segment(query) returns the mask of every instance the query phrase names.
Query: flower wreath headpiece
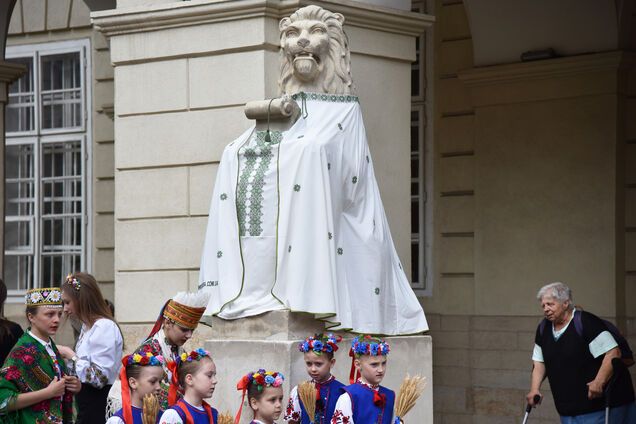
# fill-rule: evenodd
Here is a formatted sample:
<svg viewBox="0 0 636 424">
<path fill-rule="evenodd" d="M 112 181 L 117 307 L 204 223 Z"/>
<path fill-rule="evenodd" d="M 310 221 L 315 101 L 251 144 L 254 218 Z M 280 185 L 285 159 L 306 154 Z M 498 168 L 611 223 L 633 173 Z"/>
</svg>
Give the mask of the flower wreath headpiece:
<svg viewBox="0 0 636 424">
<path fill-rule="evenodd" d="M 138 352 L 127 356 L 126 365 L 139 365 L 144 366 L 148 365 L 155 366 L 162 366 L 165 362 L 163 356 L 159 355 L 155 356 L 150 352 Z"/>
<path fill-rule="evenodd" d="M 206 350 L 202 348 L 197 348 L 199 349 L 194 350 L 188 354 L 184 352 L 179 357 L 181 363 L 186 362 L 190 362 L 194 360 L 200 360 L 205 357 L 210 357 L 210 353 Z"/>
<path fill-rule="evenodd" d="M 179 384 L 178 373 L 178 369 L 182 364 L 194 361 L 199 361 L 206 357 L 211 358 L 210 352 L 202 348 L 198 348 L 188 353 L 185 352 L 178 356 L 176 361 L 172 362 L 168 362 L 167 366 L 171 374 L 170 386 L 168 392 L 168 404 L 172 405 L 176 403 L 178 399 Z"/>
<path fill-rule="evenodd" d="M 266 387 L 282 387 L 284 380 L 284 376 L 281 372 L 267 371 L 263 369 L 259 369 L 258 371 L 248 373 L 241 378 L 237 384 L 237 390 L 242 391 L 242 398 L 241 405 L 235 418 L 235 424 L 239 424 L 246 393 L 250 386 L 254 384 L 259 392 L 263 391 Z"/>
<path fill-rule="evenodd" d="M 68 274 L 65 280 L 65 284 L 66 284 L 72 287 L 75 291 L 79 291 L 81 287 L 81 282 L 71 274 Z"/>
<path fill-rule="evenodd" d="M 122 410 L 124 418 L 124 422 L 133 422 L 131 401 L 130 396 L 130 390 L 126 371 L 126 367 L 130 365 L 149 366 L 162 366 L 164 363 L 164 358 L 160 355 L 155 356 L 150 351 L 138 351 L 132 354 L 122 357 L 122 366 L 119 374 L 122 388 Z"/>
<path fill-rule="evenodd" d="M 341 336 L 330 333 L 324 335 L 321 333 L 309 337 L 298 345 L 299 351 L 306 353 L 312 350 L 315 354 L 320 355 L 324 352 L 331 353 L 338 351 L 338 343 L 342 340 Z"/>
<path fill-rule="evenodd" d="M 353 384 L 359 376 L 359 372 L 355 370 L 355 359 L 363 355 L 376 356 L 384 356 L 389 354 L 390 350 L 389 344 L 386 341 L 379 339 L 367 334 L 356 337 L 352 340 L 349 355 L 352 359 L 350 374 L 350 384 Z"/>
</svg>

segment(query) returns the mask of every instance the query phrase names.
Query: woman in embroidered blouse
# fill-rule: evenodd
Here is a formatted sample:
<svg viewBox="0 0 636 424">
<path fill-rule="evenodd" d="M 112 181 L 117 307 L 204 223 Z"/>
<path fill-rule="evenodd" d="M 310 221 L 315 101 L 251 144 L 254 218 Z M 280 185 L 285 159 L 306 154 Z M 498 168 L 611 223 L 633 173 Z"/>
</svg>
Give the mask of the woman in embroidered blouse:
<svg viewBox="0 0 636 424">
<path fill-rule="evenodd" d="M 9 354 L 0 373 L 0 421 L 4 424 L 71 424 L 73 416 L 73 395 L 81 389 L 81 385 L 77 377 L 68 375 L 64 362 L 55 344 L 51 338 L 58 330 L 62 311 L 61 293 L 59 288 L 41 288 L 28 290 L 26 297 L 26 313 L 30 326 L 17 342 Z"/>
<path fill-rule="evenodd" d="M 97 282 L 93 276 L 86 273 L 77 272 L 68 276 L 62 286 L 62 297 L 65 313 L 70 317 L 78 320 L 82 323 L 81 330 L 74 351 L 70 348 L 65 346 L 59 346 L 60 352 L 64 358 L 74 363 L 76 373 L 82 383 L 82 391 L 76 396 L 78 411 L 77 424 L 88 424 L 104 422 L 108 393 L 117 376 L 123 354 L 123 340 L 121 332 L 100 290 Z"/>
</svg>

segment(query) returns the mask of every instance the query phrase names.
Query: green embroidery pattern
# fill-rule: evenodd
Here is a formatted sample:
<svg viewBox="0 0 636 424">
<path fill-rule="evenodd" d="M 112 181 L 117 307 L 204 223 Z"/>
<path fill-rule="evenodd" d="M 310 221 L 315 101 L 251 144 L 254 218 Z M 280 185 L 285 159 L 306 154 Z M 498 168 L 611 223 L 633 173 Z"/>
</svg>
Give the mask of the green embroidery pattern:
<svg viewBox="0 0 636 424">
<path fill-rule="evenodd" d="M 380 293 L 380 289 L 376 287 L 374 291 L 376 295 L 379 295 Z"/>
<path fill-rule="evenodd" d="M 222 193 L 220 196 L 220 200 L 224 201 L 225 200 L 227 199 L 227 195 L 226 193 Z"/>
<path fill-rule="evenodd" d="M 302 187 L 298 184 L 295 184 L 293 189 L 294 189 L 295 192 L 299 192 L 301 188 Z"/>
<path fill-rule="evenodd" d="M 357 176 L 353 176 L 352 179 L 352 183 L 355 184 L 356 184 L 358 180 Z"/>
<path fill-rule="evenodd" d="M 262 232 L 262 222 L 263 212 L 262 208 L 263 198 L 263 188 L 265 184 L 265 176 L 274 155 L 272 146 L 279 144 L 282 140 L 282 131 L 269 131 L 270 142 L 267 142 L 268 131 L 257 131 L 248 145 L 241 148 L 239 153 L 245 157 L 245 164 L 240 173 L 237 194 L 236 204 L 238 216 L 240 236 L 259 236 Z M 253 145 L 254 140 L 256 145 Z"/>
<path fill-rule="evenodd" d="M 343 249 L 342 248 L 338 248 L 337 250 L 337 254 L 340 255 L 344 254 L 343 253 Z"/>
<path fill-rule="evenodd" d="M 220 249 L 217 253 L 217 258 L 221 258 L 223 254 L 223 253 Z"/>
<path fill-rule="evenodd" d="M 291 96 L 293 100 L 304 99 L 325 101 L 334 102 L 344 103 L 359 102 L 359 98 L 357 96 L 349 95 L 337 95 L 321 93 L 311 93 L 299 92 Z"/>
</svg>

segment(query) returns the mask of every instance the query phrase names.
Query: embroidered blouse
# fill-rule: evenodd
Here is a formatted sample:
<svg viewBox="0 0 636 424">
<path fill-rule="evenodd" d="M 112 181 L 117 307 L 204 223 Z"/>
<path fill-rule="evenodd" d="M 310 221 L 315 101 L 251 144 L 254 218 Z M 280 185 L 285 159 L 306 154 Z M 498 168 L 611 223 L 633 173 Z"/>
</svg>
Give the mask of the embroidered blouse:
<svg viewBox="0 0 636 424">
<path fill-rule="evenodd" d="M 75 364 L 76 373 L 82 383 L 89 384 L 96 388 L 101 388 L 107 385 L 112 385 L 116 379 L 121 365 L 121 359 L 123 355 L 123 341 L 121 333 L 116 323 L 110 319 L 102 318 L 96 321 L 90 329 L 83 323 L 76 347 L 77 360 Z"/>
</svg>

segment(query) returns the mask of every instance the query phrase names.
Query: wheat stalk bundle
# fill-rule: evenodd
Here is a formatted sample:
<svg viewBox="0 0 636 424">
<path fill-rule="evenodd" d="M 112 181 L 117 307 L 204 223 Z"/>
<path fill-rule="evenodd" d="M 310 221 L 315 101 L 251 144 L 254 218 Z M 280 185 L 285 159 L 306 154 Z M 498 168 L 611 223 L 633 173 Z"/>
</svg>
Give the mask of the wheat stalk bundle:
<svg viewBox="0 0 636 424">
<path fill-rule="evenodd" d="M 229 411 L 218 415 L 218 419 L 217 424 L 234 424 L 234 419 Z"/>
<path fill-rule="evenodd" d="M 315 422 L 314 421 L 316 404 L 316 390 L 314 382 L 304 381 L 298 385 L 298 396 L 304 405 L 311 423 Z"/>
<path fill-rule="evenodd" d="M 417 400 L 423 391 L 426 385 L 426 378 L 418 375 L 411 377 L 407 374 L 407 375 L 402 382 L 396 399 L 395 408 L 395 416 L 401 419 L 415 406 Z"/>
<path fill-rule="evenodd" d="M 142 424 L 155 424 L 157 421 L 157 415 L 159 411 L 159 402 L 154 394 L 148 394 L 143 397 L 143 401 Z"/>
</svg>

